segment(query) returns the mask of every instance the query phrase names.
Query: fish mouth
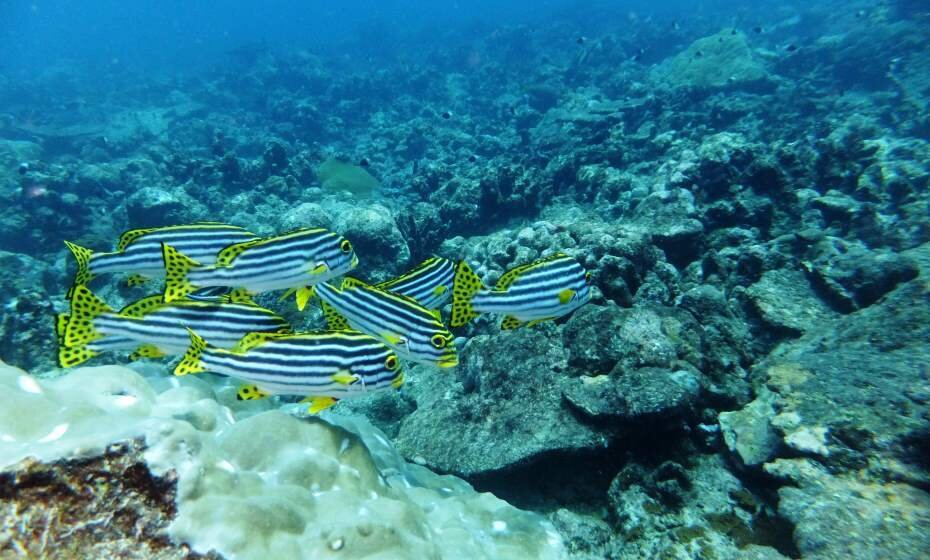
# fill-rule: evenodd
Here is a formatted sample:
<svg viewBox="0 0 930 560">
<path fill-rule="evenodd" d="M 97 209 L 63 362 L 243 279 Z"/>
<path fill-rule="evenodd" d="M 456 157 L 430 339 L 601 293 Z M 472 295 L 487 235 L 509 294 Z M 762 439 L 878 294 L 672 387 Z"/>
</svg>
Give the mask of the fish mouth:
<svg viewBox="0 0 930 560">
<path fill-rule="evenodd" d="M 459 363 L 457 355 L 452 355 L 441 358 L 437 362 L 437 366 L 441 368 L 447 368 L 456 367 Z"/>
</svg>

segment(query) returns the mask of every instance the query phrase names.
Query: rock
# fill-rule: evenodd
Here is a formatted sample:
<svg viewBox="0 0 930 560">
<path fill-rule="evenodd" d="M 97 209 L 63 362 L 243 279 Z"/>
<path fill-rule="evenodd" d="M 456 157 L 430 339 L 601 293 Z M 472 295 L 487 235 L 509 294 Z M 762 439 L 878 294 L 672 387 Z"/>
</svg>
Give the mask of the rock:
<svg viewBox="0 0 930 560">
<path fill-rule="evenodd" d="M 800 335 L 814 327 L 818 327 L 836 315 L 828 305 L 816 295 L 803 273 L 789 270 L 771 270 L 763 274 L 760 280 L 748 288 L 746 293 L 762 320 L 771 327 L 780 331 L 795 335 Z"/>
<path fill-rule="evenodd" d="M 7 294 L 7 299 L 0 308 L 0 358 L 19 367 L 38 367 L 44 369 L 52 368 L 57 360 L 57 345 L 53 330 L 49 328 L 51 318 L 55 313 L 51 295 L 60 289 L 57 279 L 48 265 L 27 255 L 0 251 L 0 292 Z"/>
<path fill-rule="evenodd" d="M 592 378 L 583 377 L 568 383 L 564 391 L 565 398 L 582 413 L 593 420 L 619 422 L 655 421 L 683 414 L 693 406 L 700 393 L 700 383 L 694 374 L 685 370 L 671 371 L 655 368 L 640 368 L 630 372 Z"/>
<path fill-rule="evenodd" d="M 420 457 L 429 468 L 469 477 L 482 476 L 528 464 L 545 455 L 557 452 L 585 451 L 604 447 L 608 437 L 598 430 L 579 421 L 562 397 L 567 361 L 566 351 L 550 329 L 526 328 L 494 335 L 473 337 L 461 352 L 456 380 L 444 372 L 431 375 L 417 394 L 417 409 L 403 420 L 397 438 L 397 446 L 407 458 Z"/>
<path fill-rule="evenodd" d="M 847 312 L 866 307 L 873 304 L 899 284 L 915 278 L 918 273 L 917 265 L 911 260 L 896 253 L 885 251 L 871 251 L 858 243 L 852 243 L 836 238 L 826 238 L 811 249 L 816 255 L 809 267 L 819 287 L 839 310 Z"/>
<path fill-rule="evenodd" d="M 768 71 L 764 65 L 754 54 L 745 35 L 727 28 L 714 35 L 694 41 L 687 49 L 660 64 L 652 71 L 650 78 L 657 87 L 664 88 L 692 87 L 698 89 L 758 86 L 764 84 L 768 76 Z"/>
<path fill-rule="evenodd" d="M 757 398 L 738 411 L 719 413 L 718 422 L 727 448 L 738 456 L 744 466 L 758 466 L 775 456 L 779 443 L 779 436 L 773 428 L 771 422 L 776 413 L 774 405 L 778 395 L 764 389 Z"/>
<path fill-rule="evenodd" d="M 281 227 L 284 231 L 301 228 L 331 228 L 332 218 L 319 204 L 313 203 L 303 203 L 287 211 L 282 218 Z"/>
<path fill-rule="evenodd" d="M 780 459 L 766 466 L 768 474 L 789 479 L 793 483 L 779 489 L 778 513 L 794 524 L 793 540 L 803 558 L 820 559 L 844 558 L 879 559 L 906 559 L 926 557 L 930 552 L 930 494 L 906 484 L 891 482 L 867 482 L 844 476 L 833 476 L 823 467 L 809 459 Z"/>
<path fill-rule="evenodd" d="M 374 281 L 380 281 L 403 272 L 410 260 L 410 250 L 390 211 L 382 205 L 375 204 L 366 207 L 346 206 L 341 211 L 334 214 L 333 229 L 350 240 L 360 260 L 360 275 Z"/>
<path fill-rule="evenodd" d="M 128 197 L 126 205 L 129 220 L 133 227 L 151 227 L 169 224 L 180 224 L 195 221 L 194 216 L 199 215 L 201 206 L 181 189 L 168 190 L 157 187 L 144 187 Z"/>
</svg>

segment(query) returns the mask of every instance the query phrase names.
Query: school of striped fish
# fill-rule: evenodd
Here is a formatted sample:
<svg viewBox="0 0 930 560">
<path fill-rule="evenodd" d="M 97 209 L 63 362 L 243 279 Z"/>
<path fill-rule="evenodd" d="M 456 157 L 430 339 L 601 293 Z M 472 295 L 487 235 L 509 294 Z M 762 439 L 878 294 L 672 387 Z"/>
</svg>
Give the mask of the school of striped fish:
<svg viewBox="0 0 930 560">
<path fill-rule="evenodd" d="M 236 397 L 245 401 L 276 395 L 301 396 L 313 415 L 344 399 L 386 389 L 397 389 L 404 383 L 403 362 L 450 368 L 459 364 L 455 337 L 443 321 L 441 309 L 451 300 L 450 327 L 462 327 L 482 313 L 501 314 L 503 331 L 564 317 L 591 299 L 591 277 L 577 261 L 561 252 L 506 271 L 494 287 L 486 287 L 468 263 L 434 256 L 396 278 L 373 285 L 348 274 L 360 264 L 351 242 L 341 235 L 321 228 L 301 229 L 265 238 L 237 226 L 212 222 L 131 230 L 120 235 L 114 251 L 97 252 L 66 241 L 78 267 L 67 295 L 71 311 L 57 315 L 55 324 L 61 367 L 69 368 L 106 353 L 129 352 L 129 360 L 182 356 L 172 372 L 177 376 L 204 372 L 231 377 L 241 382 Z M 283 299 L 294 295 L 299 311 L 313 298 L 318 299 L 326 325 L 320 330 L 296 333 L 283 317 L 253 301 L 254 295 L 283 289 Z M 128 286 L 142 286 L 154 280 L 164 280 L 164 290 L 140 299 L 116 311 L 87 287 L 94 278 L 108 274 L 125 274 Z"/>
</svg>

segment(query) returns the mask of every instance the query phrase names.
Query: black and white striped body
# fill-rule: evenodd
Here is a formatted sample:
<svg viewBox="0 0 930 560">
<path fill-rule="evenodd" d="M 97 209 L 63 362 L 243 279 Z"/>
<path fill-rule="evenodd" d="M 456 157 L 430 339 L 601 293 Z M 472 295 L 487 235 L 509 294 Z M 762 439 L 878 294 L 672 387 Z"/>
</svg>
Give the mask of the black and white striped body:
<svg viewBox="0 0 930 560">
<path fill-rule="evenodd" d="M 343 317 L 351 328 L 374 336 L 391 346 L 401 357 L 417 363 L 433 364 L 442 367 L 454 367 L 458 362 L 453 336 L 435 314 L 411 299 L 366 285 L 354 279 L 346 279 L 341 290 L 328 283 L 319 284 L 316 288 L 317 295 Z"/>
<path fill-rule="evenodd" d="M 197 287 L 221 286 L 245 288 L 249 293 L 259 293 L 273 290 L 309 286 L 341 276 L 357 265 L 357 259 L 351 245 L 340 235 L 321 229 L 314 229 L 295 232 L 261 240 L 244 248 L 226 263 L 221 259 L 217 266 L 196 268 L 189 271 L 188 280 Z"/>
<path fill-rule="evenodd" d="M 135 340 L 135 346 L 148 343 L 169 355 L 183 354 L 190 344 L 188 328 L 200 333 L 211 345 L 221 348 L 232 348 L 249 332 L 283 332 L 289 330 L 289 323 L 273 312 L 257 305 L 190 301 L 178 301 L 163 306 L 141 317 L 129 317 L 113 313 L 103 314 L 93 319 L 94 329 L 107 336 L 89 344 L 101 343 L 111 338 Z"/>
<path fill-rule="evenodd" d="M 438 309 L 451 297 L 455 270 L 454 264 L 451 260 L 439 257 L 432 257 L 410 271 L 394 279 L 377 284 L 376 287 L 382 289 L 411 298 L 427 309 Z"/>
<path fill-rule="evenodd" d="M 258 239 L 256 235 L 240 227 L 222 224 L 193 224 L 155 228 L 140 235 L 115 252 L 103 253 L 95 253 L 91 256 L 88 264 L 90 272 L 94 276 L 107 273 L 133 273 L 148 277 L 160 277 L 164 275 L 164 266 L 162 254 L 162 243 L 167 243 L 202 264 L 213 264 L 219 252 L 226 247 L 233 244 Z"/>
<path fill-rule="evenodd" d="M 591 294 L 589 282 L 585 269 L 573 258 L 566 256 L 548 259 L 527 267 L 512 279 L 504 289 L 480 290 L 471 301 L 474 311 L 481 313 L 498 313 L 511 316 L 524 322 L 561 317 L 571 312 L 589 301 Z"/>
<path fill-rule="evenodd" d="M 342 399 L 399 386 L 402 380 L 401 371 L 396 355 L 384 344 L 372 337 L 361 333 L 325 331 L 316 333 L 305 333 L 276 337 L 239 353 L 206 347 L 200 356 L 200 363 L 207 371 L 232 377 L 254 384 L 264 393 L 307 396 L 322 396 Z"/>
</svg>

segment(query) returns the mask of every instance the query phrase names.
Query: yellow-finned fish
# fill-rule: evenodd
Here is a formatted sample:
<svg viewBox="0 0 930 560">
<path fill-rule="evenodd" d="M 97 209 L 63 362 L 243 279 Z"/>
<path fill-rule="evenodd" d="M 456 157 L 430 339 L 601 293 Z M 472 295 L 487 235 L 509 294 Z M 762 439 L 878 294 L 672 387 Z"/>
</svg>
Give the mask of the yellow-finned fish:
<svg viewBox="0 0 930 560">
<path fill-rule="evenodd" d="M 276 313 L 252 303 L 207 302 L 183 300 L 165 304 L 160 294 L 147 297 L 130 304 L 118 312 L 112 309 L 85 286 L 77 286 L 71 300 L 71 314 L 58 320 L 60 336 L 59 362 L 64 367 L 71 367 L 105 351 L 131 348 L 136 349 L 131 358 L 164 356 L 182 354 L 189 346 L 188 328 L 197 328 L 213 345 L 224 348 L 232 348 L 247 334 L 253 332 L 290 332 L 290 324 Z"/>
<path fill-rule="evenodd" d="M 289 233 L 228 246 L 220 252 L 214 265 L 201 264 L 167 243 L 162 246 L 166 277 L 164 300 L 170 302 L 184 297 L 202 288 L 223 286 L 240 288 L 252 294 L 279 289 L 297 288 L 298 301 L 315 284 L 340 276 L 357 266 L 358 260 L 350 242 L 340 235 L 323 229 L 301 229 Z"/>
<path fill-rule="evenodd" d="M 371 336 L 357 332 L 333 331 L 287 334 L 255 333 L 248 335 L 232 350 L 222 350 L 208 344 L 191 329 L 189 348 L 174 371 L 175 375 L 208 372 L 229 376 L 250 383 L 239 390 L 238 398 L 248 400 L 274 394 L 305 396 L 310 405 L 310 413 L 316 413 L 334 404 L 337 400 L 366 394 L 377 390 L 400 387 L 403 382 L 403 375 L 397 355 L 381 342 Z"/>
<path fill-rule="evenodd" d="M 573 311 L 591 299 L 591 275 L 574 259 L 562 253 L 557 254 L 512 269 L 503 274 L 493 290 L 483 286 L 480 279 L 465 261 L 459 263 L 454 280 L 452 313 L 450 323 L 454 327 L 462 326 L 481 313 L 497 313 L 505 315 L 501 325 L 501 329 L 511 329 L 561 317 Z"/>
<path fill-rule="evenodd" d="M 440 367 L 453 367 L 459 364 L 453 336 L 440 320 L 438 310 L 430 311 L 412 299 L 368 285 L 357 279 L 348 277 L 343 279 L 341 288 L 337 288 L 328 283 L 322 283 L 314 287 L 322 302 L 324 315 L 329 329 L 344 329 L 349 328 L 375 336 L 389 345 L 403 358 L 418 363 L 434 364 Z"/>
<path fill-rule="evenodd" d="M 156 278 L 164 275 L 162 244 L 167 243 L 194 259 L 205 264 L 212 264 L 222 249 L 233 244 L 258 239 L 258 236 L 240 227 L 214 222 L 203 222 L 192 224 L 128 230 L 121 234 L 115 252 L 96 252 L 68 241 L 64 242 L 75 257 L 78 266 L 73 286 L 85 285 L 96 276 L 109 273 L 130 273 L 129 285 L 137 285 L 149 278 Z M 69 300 L 74 287 L 67 295 Z"/>
</svg>

